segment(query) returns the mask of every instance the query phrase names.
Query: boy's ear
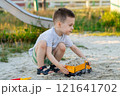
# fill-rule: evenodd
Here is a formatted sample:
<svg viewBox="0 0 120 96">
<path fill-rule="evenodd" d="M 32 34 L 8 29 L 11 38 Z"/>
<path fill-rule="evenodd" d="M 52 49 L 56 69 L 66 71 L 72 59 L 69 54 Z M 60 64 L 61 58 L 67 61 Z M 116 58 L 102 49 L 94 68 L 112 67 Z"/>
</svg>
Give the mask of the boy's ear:
<svg viewBox="0 0 120 96">
<path fill-rule="evenodd" d="M 61 27 L 61 22 L 59 20 L 57 23 L 58 27 Z"/>
</svg>

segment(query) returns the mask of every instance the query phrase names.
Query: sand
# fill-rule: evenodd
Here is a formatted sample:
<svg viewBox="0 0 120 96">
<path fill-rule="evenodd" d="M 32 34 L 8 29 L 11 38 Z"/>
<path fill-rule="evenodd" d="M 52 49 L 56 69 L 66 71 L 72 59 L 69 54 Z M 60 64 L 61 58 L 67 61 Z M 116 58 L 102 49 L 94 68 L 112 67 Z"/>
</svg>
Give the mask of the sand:
<svg viewBox="0 0 120 96">
<path fill-rule="evenodd" d="M 37 66 L 33 64 L 33 63 L 30 56 L 29 56 L 28 52 L 11 54 L 14 56 L 10 57 L 8 63 L 6 63 L 0 62 L 0 80 L 9 80 L 15 78 L 21 78 L 32 77 L 32 80 L 71 80 L 120 80 L 120 37 L 114 37 L 116 36 L 110 37 L 101 37 L 91 36 L 79 35 L 71 34 L 70 37 L 74 44 L 78 46 L 81 45 L 85 47 L 78 47 L 82 52 L 91 62 L 92 72 L 90 73 L 82 74 L 81 76 L 69 77 L 65 77 L 64 74 L 60 73 L 50 74 L 52 75 L 46 76 L 37 76 L 36 72 Z M 64 57 L 67 60 L 59 62 L 62 64 L 67 64 L 68 62 L 72 62 L 74 65 L 77 57 L 77 60 L 81 59 L 75 54 L 68 48 L 67 47 Z"/>
</svg>

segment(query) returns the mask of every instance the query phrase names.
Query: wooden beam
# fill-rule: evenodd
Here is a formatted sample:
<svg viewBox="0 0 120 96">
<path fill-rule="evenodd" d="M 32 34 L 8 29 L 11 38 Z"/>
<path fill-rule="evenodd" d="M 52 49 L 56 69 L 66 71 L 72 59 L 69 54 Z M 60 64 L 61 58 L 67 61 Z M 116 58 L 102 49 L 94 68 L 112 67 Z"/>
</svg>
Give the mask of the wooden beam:
<svg viewBox="0 0 120 96">
<path fill-rule="evenodd" d="M 46 10 L 46 0 L 42 0 L 42 10 Z"/>
</svg>

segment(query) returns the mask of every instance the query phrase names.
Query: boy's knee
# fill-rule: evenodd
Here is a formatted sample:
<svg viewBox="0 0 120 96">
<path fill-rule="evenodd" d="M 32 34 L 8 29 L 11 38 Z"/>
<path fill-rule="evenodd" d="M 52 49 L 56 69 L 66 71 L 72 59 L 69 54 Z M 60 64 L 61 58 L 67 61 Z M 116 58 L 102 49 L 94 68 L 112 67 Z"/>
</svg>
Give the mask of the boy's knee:
<svg viewBox="0 0 120 96">
<path fill-rule="evenodd" d="M 59 43 L 59 49 L 64 52 L 65 52 L 66 48 L 65 44 L 63 43 Z"/>
<path fill-rule="evenodd" d="M 47 46 L 46 41 L 40 41 L 38 44 L 39 48 L 46 49 Z"/>
</svg>

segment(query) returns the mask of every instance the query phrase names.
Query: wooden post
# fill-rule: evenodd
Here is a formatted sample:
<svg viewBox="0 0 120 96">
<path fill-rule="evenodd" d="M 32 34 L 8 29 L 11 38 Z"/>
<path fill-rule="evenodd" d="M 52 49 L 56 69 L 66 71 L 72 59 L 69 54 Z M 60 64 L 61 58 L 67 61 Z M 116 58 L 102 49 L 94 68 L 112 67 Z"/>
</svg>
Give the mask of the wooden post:
<svg viewBox="0 0 120 96">
<path fill-rule="evenodd" d="M 95 6 L 95 1 L 96 0 L 92 1 L 92 6 Z"/>
<path fill-rule="evenodd" d="M 86 8 L 88 8 L 90 7 L 89 4 L 90 6 L 89 2 L 90 4 L 89 0 L 86 0 Z"/>
<path fill-rule="evenodd" d="M 25 6 L 26 10 L 28 7 L 30 10 L 31 6 L 31 0 L 25 0 Z"/>
<path fill-rule="evenodd" d="M 42 0 L 42 10 L 46 10 L 46 0 Z"/>
<path fill-rule="evenodd" d="M 63 7 L 63 2 L 60 2 L 60 6 Z"/>
<path fill-rule="evenodd" d="M 34 11 L 38 11 L 38 0 L 34 0 Z"/>
<path fill-rule="evenodd" d="M 99 7 L 102 7 L 102 0 L 100 0 L 99 3 Z"/>
<path fill-rule="evenodd" d="M 28 8 L 28 0 L 25 0 L 25 8 Z"/>
</svg>

